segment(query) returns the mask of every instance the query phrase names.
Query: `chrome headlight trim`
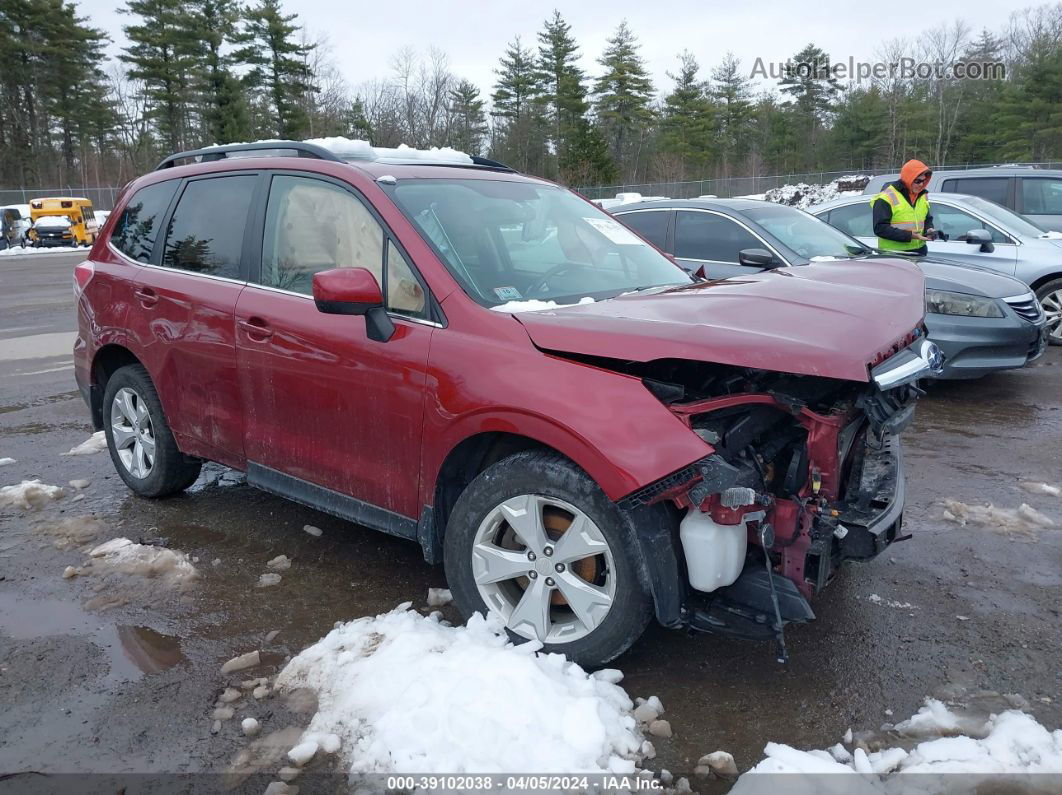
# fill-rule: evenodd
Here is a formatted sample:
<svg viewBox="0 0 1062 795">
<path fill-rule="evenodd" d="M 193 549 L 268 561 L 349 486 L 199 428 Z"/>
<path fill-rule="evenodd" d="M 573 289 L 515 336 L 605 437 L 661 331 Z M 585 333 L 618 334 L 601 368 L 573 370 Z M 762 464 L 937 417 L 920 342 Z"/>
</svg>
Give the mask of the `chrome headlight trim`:
<svg viewBox="0 0 1062 795">
<path fill-rule="evenodd" d="M 914 343 L 871 370 L 871 378 L 878 387 L 883 390 L 910 383 L 920 378 L 937 376 L 942 372 L 944 364 L 944 356 L 939 346 L 926 338 Z"/>
</svg>

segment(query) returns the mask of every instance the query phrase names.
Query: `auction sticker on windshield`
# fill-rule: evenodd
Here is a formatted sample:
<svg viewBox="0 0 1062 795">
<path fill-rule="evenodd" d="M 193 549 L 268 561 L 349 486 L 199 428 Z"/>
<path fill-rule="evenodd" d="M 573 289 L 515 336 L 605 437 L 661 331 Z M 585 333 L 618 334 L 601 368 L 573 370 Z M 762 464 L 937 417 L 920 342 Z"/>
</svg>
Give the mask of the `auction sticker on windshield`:
<svg viewBox="0 0 1062 795">
<path fill-rule="evenodd" d="M 585 217 L 583 219 L 612 242 L 621 245 L 645 245 L 644 241 L 639 238 L 629 230 L 616 221 L 609 218 Z"/>
</svg>

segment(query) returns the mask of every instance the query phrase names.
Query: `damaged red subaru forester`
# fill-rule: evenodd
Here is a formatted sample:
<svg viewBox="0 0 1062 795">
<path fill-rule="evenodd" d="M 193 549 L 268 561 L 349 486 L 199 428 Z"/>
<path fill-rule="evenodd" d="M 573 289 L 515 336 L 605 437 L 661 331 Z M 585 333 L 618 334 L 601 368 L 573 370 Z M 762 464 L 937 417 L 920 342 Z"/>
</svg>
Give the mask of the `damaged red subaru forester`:
<svg viewBox="0 0 1062 795">
<path fill-rule="evenodd" d="M 897 538 L 905 495 L 898 435 L 911 419 L 919 380 L 941 367 L 939 352 L 923 335 L 923 277 L 910 263 L 821 263 L 715 282 L 698 281 L 591 203 L 554 184 L 455 151 L 376 150 L 363 142 L 332 140 L 230 145 L 174 155 L 126 188 L 88 259 L 74 270 L 80 330 L 75 349 L 76 379 L 122 479 L 137 495 L 163 498 L 191 486 L 206 459 L 246 472 L 249 484 L 358 523 L 418 542 L 428 563 L 442 562 L 459 610 L 498 613 L 514 640 L 535 639 L 585 665 L 602 665 L 630 647 L 653 616 L 665 626 L 780 640 L 783 625 L 814 617 L 807 599 L 827 585 L 843 561 L 871 559 Z"/>
</svg>

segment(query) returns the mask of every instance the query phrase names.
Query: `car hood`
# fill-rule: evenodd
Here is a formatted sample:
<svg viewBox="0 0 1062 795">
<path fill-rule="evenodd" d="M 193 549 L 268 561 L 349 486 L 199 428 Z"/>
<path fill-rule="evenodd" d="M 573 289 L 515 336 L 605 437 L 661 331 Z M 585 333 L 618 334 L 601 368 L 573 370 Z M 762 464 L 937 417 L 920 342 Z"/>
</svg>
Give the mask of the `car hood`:
<svg viewBox="0 0 1062 795">
<path fill-rule="evenodd" d="M 868 381 L 868 365 L 918 326 L 924 314 L 924 288 L 922 274 L 913 264 L 895 260 L 878 260 L 872 268 L 863 263 L 844 260 L 768 271 L 743 277 L 624 296 L 605 301 L 515 315 L 537 347 L 543 350 L 632 361 L 676 358 L 858 381 Z"/>
<path fill-rule="evenodd" d="M 1030 288 L 1023 282 L 1015 278 L 977 266 L 923 259 L 917 262 L 925 277 L 925 284 L 928 289 L 945 290 L 994 298 L 1002 298 L 1022 295 L 1030 292 Z"/>
</svg>

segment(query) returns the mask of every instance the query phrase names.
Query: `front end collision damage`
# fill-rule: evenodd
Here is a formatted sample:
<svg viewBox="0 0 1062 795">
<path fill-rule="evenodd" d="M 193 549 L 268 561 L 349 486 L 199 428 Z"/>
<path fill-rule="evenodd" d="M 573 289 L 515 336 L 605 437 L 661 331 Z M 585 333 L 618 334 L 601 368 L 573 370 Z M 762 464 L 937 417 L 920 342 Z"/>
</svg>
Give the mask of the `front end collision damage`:
<svg viewBox="0 0 1062 795">
<path fill-rule="evenodd" d="M 751 639 L 781 639 L 783 625 L 815 618 L 808 599 L 824 589 L 846 560 L 866 561 L 900 538 L 904 493 L 903 461 L 898 436 L 912 420 L 915 401 L 920 392 L 914 382 L 940 371 L 940 353 L 917 330 L 869 365 L 867 383 L 676 360 L 621 365 L 625 372 L 641 376 L 647 388 L 712 449 L 710 455 L 619 500 L 639 539 L 660 622 L 666 626 L 707 631 Z"/>
</svg>

